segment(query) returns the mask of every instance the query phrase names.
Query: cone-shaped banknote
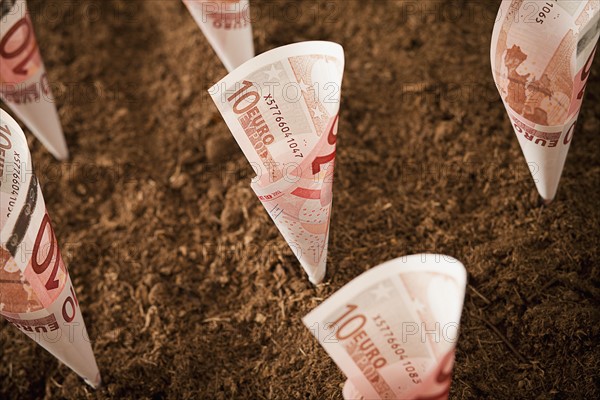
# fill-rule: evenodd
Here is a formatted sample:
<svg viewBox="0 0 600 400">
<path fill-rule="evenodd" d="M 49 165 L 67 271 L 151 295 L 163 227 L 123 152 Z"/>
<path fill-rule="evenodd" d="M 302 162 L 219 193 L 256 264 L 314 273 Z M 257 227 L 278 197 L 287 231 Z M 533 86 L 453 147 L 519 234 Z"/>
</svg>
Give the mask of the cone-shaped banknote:
<svg viewBox="0 0 600 400">
<path fill-rule="evenodd" d="M 344 55 L 342 47 L 335 43 L 314 41 L 287 45 L 262 54 L 247 62 L 212 87 L 209 92 L 246 157 L 258 174 L 251 186 L 314 284 L 320 283 L 325 276 L 329 226 L 332 202 L 332 188 L 341 86 L 344 66 Z"/>
<path fill-rule="evenodd" d="M 26 139 L 18 124 L 0 108 L 0 314 L 9 322 L 39 344 L 82 377 L 93 387 L 100 385 L 100 375 L 86 330 L 76 295 L 66 267 L 63 262 L 60 251 L 37 179 L 32 171 L 32 165 Z"/>
<path fill-rule="evenodd" d="M 68 151 L 61 125 L 38 46 L 25 0 L 3 0 L 0 4 L 0 97 L 54 156 L 61 161 L 69 157 Z"/>
<path fill-rule="evenodd" d="M 541 197 L 548 203 L 554 199 L 575 128 L 600 33 L 600 2 L 596 0 L 583 0 L 579 1 L 565 0 L 541 1 L 507 0 L 502 2 L 494 28 L 491 47 L 491 62 L 494 79 Z"/>
<path fill-rule="evenodd" d="M 462 264 L 449 256 L 426 254 L 421 254 L 394 259 L 366 272 L 343 287 L 302 320 L 348 378 L 342 393 L 346 399 L 444 399 L 448 397 L 454 360 L 454 354 L 466 285 L 466 271 Z"/>
<path fill-rule="evenodd" d="M 248 60 L 254 57 L 254 50 L 249 0 L 182 0 L 229 73 Z"/>
</svg>

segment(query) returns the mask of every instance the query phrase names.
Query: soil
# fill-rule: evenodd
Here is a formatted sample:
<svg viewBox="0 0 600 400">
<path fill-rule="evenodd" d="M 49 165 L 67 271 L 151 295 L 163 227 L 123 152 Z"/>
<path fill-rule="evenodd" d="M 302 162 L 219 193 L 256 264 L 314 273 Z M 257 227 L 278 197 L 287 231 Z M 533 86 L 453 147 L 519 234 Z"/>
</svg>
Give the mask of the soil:
<svg viewBox="0 0 600 400">
<path fill-rule="evenodd" d="M 72 156 L 70 162 L 57 163 L 33 137 L 30 144 L 47 205 L 78 295 L 105 385 L 95 392 L 66 367 L 4 321 L 0 323 L 0 398 L 133 399 L 155 398 L 276 399 L 340 399 L 344 376 L 301 322 L 302 316 L 363 271 L 394 257 L 421 252 L 438 252 L 456 257 L 467 266 L 469 278 L 451 393 L 452 399 L 600 399 L 599 297 L 600 221 L 600 61 L 594 64 L 578 126 L 554 204 L 542 206 L 493 82 L 489 59 L 490 39 L 499 1 L 328 1 L 252 1 L 257 54 L 291 42 L 318 39 L 341 42 L 346 52 L 327 278 L 323 286 L 313 287 L 249 186 L 252 171 L 205 91 L 226 73 L 182 3 L 174 0 L 65 2 L 29 0 L 30 9 Z"/>
</svg>

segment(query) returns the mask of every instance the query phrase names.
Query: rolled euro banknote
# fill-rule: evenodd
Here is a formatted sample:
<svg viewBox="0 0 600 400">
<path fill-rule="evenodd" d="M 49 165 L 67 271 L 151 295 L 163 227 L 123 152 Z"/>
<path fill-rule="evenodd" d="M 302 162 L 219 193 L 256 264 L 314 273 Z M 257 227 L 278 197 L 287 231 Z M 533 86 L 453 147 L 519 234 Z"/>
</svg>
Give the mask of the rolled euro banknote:
<svg viewBox="0 0 600 400">
<path fill-rule="evenodd" d="M 249 0 L 182 0 L 185 5 L 226 68 L 229 73 L 245 62 L 254 57 L 254 50 Z"/>
<path fill-rule="evenodd" d="M 60 251 L 37 179 L 32 172 L 32 163 L 25 136 L 18 123 L 0 108 L 0 314 L 9 322 L 43 347 L 79 375 L 94 388 L 100 384 L 100 375 L 71 280 Z"/>
<path fill-rule="evenodd" d="M 209 92 L 244 154 L 258 174 L 251 186 L 314 284 L 320 283 L 325 276 L 332 198 L 332 189 L 342 77 L 344 68 L 344 55 L 342 47 L 336 43 L 315 41 L 298 43 L 281 47 L 262 54 L 247 62 L 212 87 Z"/>
<path fill-rule="evenodd" d="M 0 0 L 0 97 L 5 103 L 57 159 L 64 160 L 68 158 L 69 154 L 53 96 L 50 87 L 25 0 Z"/>
<path fill-rule="evenodd" d="M 348 378 L 343 390 L 344 399 L 447 399 L 450 387 L 455 349 L 466 286 L 466 270 L 460 262 L 450 256 L 422 254 L 398 258 L 380 265 L 364 273 L 346 285 L 305 317 L 304 323 Z"/>
<path fill-rule="evenodd" d="M 491 46 L 491 62 L 494 79 L 541 197 L 548 203 L 554 199 L 579 115 L 600 32 L 600 2 L 596 0 L 547 0 L 504 0 L 501 5 L 494 28 Z"/>
</svg>

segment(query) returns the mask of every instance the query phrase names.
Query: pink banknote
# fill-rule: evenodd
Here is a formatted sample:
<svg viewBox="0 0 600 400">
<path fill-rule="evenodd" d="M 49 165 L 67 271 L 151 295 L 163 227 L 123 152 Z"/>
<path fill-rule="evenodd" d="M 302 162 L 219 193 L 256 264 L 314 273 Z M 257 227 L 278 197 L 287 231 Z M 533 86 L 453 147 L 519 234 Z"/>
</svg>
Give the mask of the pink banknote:
<svg viewBox="0 0 600 400">
<path fill-rule="evenodd" d="M 2 1 L 0 8 L 0 97 L 27 126 L 55 157 L 62 160 L 68 158 L 68 151 L 45 69 L 41 57 L 30 16 L 27 10 L 27 3 L 23 0 Z"/>
<path fill-rule="evenodd" d="M 209 92 L 244 154 L 257 173 L 252 188 L 304 268 L 313 284 L 320 283 L 324 279 L 332 200 L 332 188 L 338 124 L 338 117 L 344 62 L 343 49 L 337 44 L 329 42 L 304 42 L 278 48 L 258 56 L 243 65 L 215 85 Z"/>
<path fill-rule="evenodd" d="M 448 256 L 428 254 L 421 254 L 394 259 L 366 272 L 346 285 L 304 318 L 305 324 L 348 378 L 343 391 L 345 399 L 444 399 L 448 397 L 451 380 L 455 348 L 466 285 L 466 271 L 461 263 Z"/>
<path fill-rule="evenodd" d="M 4 110 L 0 110 L 0 303 L 0 314 L 9 322 L 43 347 L 82 377 L 93 387 L 100 385 L 100 374 L 92 350 L 75 292 L 62 259 L 58 242 L 51 223 L 37 179 L 32 173 L 32 164 L 25 136 L 18 124 Z"/>
<path fill-rule="evenodd" d="M 249 0 L 182 0 L 218 56 L 226 68 L 230 72 L 254 56 L 254 50 Z"/>
<path fill-rule="evenodd" d="M 569 0 L 507 0 L 502 2 L 493 32 L 491 47 L 491 61 L 494 79 L 540 194 L 546 202 L 550 202 L 555 196 L 581 107 L 600 32 L 600 2 L 596 0 L 573 1 Z"/>
</svg>

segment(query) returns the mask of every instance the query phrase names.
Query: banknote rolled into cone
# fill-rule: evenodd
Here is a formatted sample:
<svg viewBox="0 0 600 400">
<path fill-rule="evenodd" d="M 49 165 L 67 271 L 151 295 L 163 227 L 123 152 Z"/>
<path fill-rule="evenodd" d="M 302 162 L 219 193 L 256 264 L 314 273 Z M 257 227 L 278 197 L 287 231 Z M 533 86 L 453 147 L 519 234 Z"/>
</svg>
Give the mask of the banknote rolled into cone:
<svg viewBox="0 0 600 400">
<path fill-rule="evenodd" d="M 197 24 L 229 73 L 245 62 L 254 57 L 254 50 L 249 0 L 182 0 Z"/>
<path fill-rule="evenodd" d="M 343 394 L 345 399 L 447 399 L 450 388 L 455 349 L 466 286 L 466 270 L 460 262 L 449 256 L 430 254 L 421 254 L 394 259 L 369 270 L 347 284 L 305 317 L 303 322 L 349 379 L 344 385 Z"/>
<path fill-rule="evenodd" d="M 538 190 L 545 203 L 550 203 L 556 194 L 581 107 L 600 32 L 600 2 L 596 0 L 568 1 L 537 1 L 511 0 L 502 2 L 494 28 L 491 47 L 491 61 L 493 76 Z M 536 13 L 532 14 L 532 9 L 537 9 Z"/>
<path fill-rule="evenodd" d="M 332 190 L 342 78 L 344 69 L 344 54 L 341 45 L 329 42 L 314 41 L 298 43 L 277 48 L 262 54 L 243 64 L 212 87 L 209 92 L 241 149 L 257 174 L 251 186 L 304 269 L 313 285 L 320 283 L 325 275 L 332 200 Z"/>
<path fill-rule="evenodd" d="M 30 17 L 25 0 L 4 0 L 0 7 L 0 98 L 43 144 L 54 157 L 60 160 L 65 160 L 70 157 L 44 65 L 40 53 Z"/>
<path fill-rule="evenodd" d="M 63 262 L 60 251 L 37 179 L 33 173 L 31 158 L 24 133 L 14 119 L 0 108 L 0 315 L 40 345 L 83 378 L 91 387 L 99 387 L 101 380 L 100 375 L 71 280 L 67 269 Z"/>
</svg>

